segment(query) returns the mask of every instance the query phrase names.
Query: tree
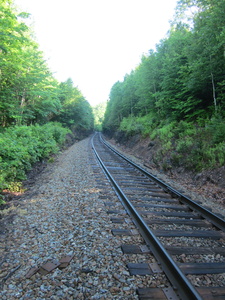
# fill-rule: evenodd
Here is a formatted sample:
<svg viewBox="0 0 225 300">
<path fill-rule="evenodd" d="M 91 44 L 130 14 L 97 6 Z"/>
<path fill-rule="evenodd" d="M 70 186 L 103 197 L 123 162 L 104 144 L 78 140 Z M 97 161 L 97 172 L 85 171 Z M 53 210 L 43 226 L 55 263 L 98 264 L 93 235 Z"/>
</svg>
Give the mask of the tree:
<svg viewBox="0 0 225 300">
<path fill-rule="evenodd" d="M 190 66 L 190 83 L 191 87 L 199 97 L 204 100 L 205 108 L 213 105 L 215 113 L 218 109 L 218 104 L 224 107 L 223 92 L 223 80 L 225 73 L 224 41 L 225 39 L 225 22 L 224 18 L 225 10 L 225 2 L 222 0 L 214 1 L 216 0 L 196 0 L 194 1 L 180 0 L 177 10 L 181 16 L 185 12 L 191 9 L 194 11 L 193 18 L 193 42 L 190 54 L 190 58 L 189 62 Z M 217 97 L 221 101 L 218 103 Z"/>
<path fill-rule="evenodd" d="M 136 105 L 136 114 L 141 115 L 145 115 L 149 113 L 149 112 L 153 112 L 158 113 L 155 105 L 158 99 L 158 94 L 160 91 L 160 71 L 161 69 L 159 65 L 159 61 L 157 55 L 157 53 L 150 49 L 148 56 L 143 54 L 141 64 L 137 67 L 136 72 L 136 84 L 137 88 L 135 92 L 139 100 Z"/>
<path fill-rule="evenodd" d="M 42 53 L 38 48 L 38 44 L 32 39 L 30 31 L 23 21 L 30 14 L 22 13 L 18 14 L 13 8 L 12 1 L 5 1 L 0 2 L 0 34 L 1 38 L 0 47 L 0 74 L 1 78 L 0 85 L 0 124 L 4 127 L 14 124 L 28 124 L 37 122 L 42 123 L 49 121 L 53 115 L 59 111 L 60 107 L 60 101 L 56 96 L 57 82 L 53 77 L 47 66 Z"/>
<path fill-rule="evenodd" d="M 102 125 L 104 118 L 104 116 L 106 108 L 107 102 L 103 102 L 93 107 L 94 120 L 94 124 L 95 130 L 100 131 L 102 131 Z"/>
<path fill-rule="evenodd" d="M 67 81 L 63 82 L 59 85 L 58 96 L 60 100 L 62 107 L 59 114 L 55 116 L 54 120 L 58 121 L 70 128 L 74 130 L 80 130 L 89 131 L 93 130 L 94 124 L 94 119 L 92 109 L 90 105 L 79 90 L 78 88 L 73 86 L 73 81 L 69 78 Z"/>
</svg>

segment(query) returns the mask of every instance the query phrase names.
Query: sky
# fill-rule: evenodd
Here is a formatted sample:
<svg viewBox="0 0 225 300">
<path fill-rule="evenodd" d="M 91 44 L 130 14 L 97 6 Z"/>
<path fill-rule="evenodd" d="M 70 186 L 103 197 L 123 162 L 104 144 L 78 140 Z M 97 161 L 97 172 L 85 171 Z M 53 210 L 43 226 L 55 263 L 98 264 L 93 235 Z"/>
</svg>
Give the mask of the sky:
<svg viewBox="0 0 225 300">
<path fill-rule="evenodd" d="M 118 81 L 122 81 L 125 75 L 128 74 L 139 65 L 143 54 L 147 54 L 150 49 L 154 49 L 156 44 L 165 37 L 170 27 L 169 21 L 173 19 L 177 0 L 58 0 L 14 0 L 20 11 L 25 11 L 31 13 L 30 22 L 34 31 L 36 40 L 44 54 L 46 60 L 51 71 L 53 72 L 56 79 L 61 82 L 65 81 L 69 78 L 73 79 L 74 86 L 77 86 L 89 103 L 94 106 L 109 99 L 110 90 L 114 83 Z"/>
</svg>

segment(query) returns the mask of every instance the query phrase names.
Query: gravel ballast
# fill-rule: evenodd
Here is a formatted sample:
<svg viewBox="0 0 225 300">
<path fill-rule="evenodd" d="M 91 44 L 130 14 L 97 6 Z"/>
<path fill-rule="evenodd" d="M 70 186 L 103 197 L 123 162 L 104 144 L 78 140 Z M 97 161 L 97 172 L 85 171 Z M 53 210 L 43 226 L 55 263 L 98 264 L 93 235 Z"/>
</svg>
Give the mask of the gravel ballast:
<svg viewBox="0 0 225 300">
<path fill-rule="evenodd" d="M 12 221 L 7 224 L 5 231 L 0 234 L 1 244 L 0 279 L 2 300 L 16 299 L 138 299 L 136 288 L 166 286 L 162 275 L 150 276 L 130 276 L 126 264 L 131 261 L 137 261 L 137 255 L 128 256 L 123 254 L 120 245 L 128 240 L 130 244 L 139 242 L 140 237 L 116 237 L 111 232 L 113 226 L 104 201 L 100 196 L 101 192 L 97 185 L 90 162 L 89 143 L 90 139 L 88 138 L 75 144 L 58 156 L 54 164 L 49 164 L 43 173 L 37 177 L 35 185 L 19 199 L 21 204 L 15 208 L 15 215 Z M 49 261 L 58 261 L 67 255 L 74 256 L 66 268 L 62 269 L 57 268 L 46 275 L 37 273 L 26 279 L 29 270 L 42 266 Z M 139 259 L 143 262 L 150 260 L 154 262 L 154 258 L 145 255 Z"/>
</svg>

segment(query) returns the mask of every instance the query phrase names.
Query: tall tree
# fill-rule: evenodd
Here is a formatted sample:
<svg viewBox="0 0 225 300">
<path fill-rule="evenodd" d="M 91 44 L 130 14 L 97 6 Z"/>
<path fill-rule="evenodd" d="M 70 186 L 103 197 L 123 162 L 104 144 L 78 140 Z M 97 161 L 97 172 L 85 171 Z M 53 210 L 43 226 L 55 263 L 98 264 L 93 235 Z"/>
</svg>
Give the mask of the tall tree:
<svg viewBox="0 0 225 300">
<path fill-rule="evenodd" d="M 13 1 L 5 0 L 0 3 L 0 80 L 0 123 L 3 127 L 14 124 L 29 124 L 33 122 L 37 122 L 41 123 L 46 122 L 60 109 L 60 102 L 56 95 L 57 83 L 49 70 L 41 52 L 38 48 L 38 44 L 32 39 L 30 30 L 24 22 L 24 19 L 30 15 L 26 13 L 18 13 L 13 9 Z"/>
<path fill-rule="evenodd" d="M 223 95 L 224 87 L 225 63 L 224 51 L 225 29 L 225 21 L 224 17 L 225 13 L 225 2 L 222 0 L 214 1 L 216 0 L 179 0 L 177 11 L 182 15 L 186 12 L 192 10 L 193 12 L 193 41 L 190 53 L 190 84 L 192 88 L 197 94 L 199 98 L 203 99 L 205 103 L 205 107 L 214 106 L 214 111 L 217 111 L 219 105 L 224 107 Z"/>
<path fill-rule="evenodd" d="M 157 53 L 150 49 L 149 55 L 143 55 L 141 62 L 141 64 L 137 67 L 136 72 L 136 85 L 137 87 L 136 94 L 139 100 L 136 105 L 136 113 L 139 115 L 143 115 L 147 114 L 151 111 L 155 111 L 156 109 L 155 103 L 156 103 L 158 98 L 158 94 L 160 90 L 160 69 L 161 69 L 158 65 L 159 61 L 157 58 Z"/>
<path fill-rule="evenodd" d="M 55 116 L 55 120 L 60 122 L 74 130 L 79 129 L 88 131 L 93 129 L 94 125 L 94 119 L 92 109 L 90 105 L 79 90 L 78 88 L 73 86 L 73 81 L 69 78 L 67 81 L 63 82 L 59 85 L 59 98 L 61 102 L 62 107 L 60 111 L 59 115 Z"/>
</svg>

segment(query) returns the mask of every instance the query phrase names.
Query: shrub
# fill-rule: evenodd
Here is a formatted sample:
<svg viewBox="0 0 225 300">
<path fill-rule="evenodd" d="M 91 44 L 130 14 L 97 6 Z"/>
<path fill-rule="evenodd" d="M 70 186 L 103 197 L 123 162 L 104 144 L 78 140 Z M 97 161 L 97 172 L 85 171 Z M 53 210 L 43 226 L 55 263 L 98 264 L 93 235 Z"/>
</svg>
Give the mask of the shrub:
<svg viewBox="0 0 225 300">
<path fill-rule="evenodd" d="M 192 138 L 187 136 L 188 137 L 177 140 L 176 147 L 176 151 L 179 153 L 190 153 L 190 152 L 192 149 L 194 142 Z"/>
<path fill-rule="evenodd" d="M 176 127 L 177 123 L 178 122 L 172 122 L 164 125 L 160 125 L 163 127 L 159 127 L 152 132 L 150 136 L 151 139 L 155 139 L 157 137 L 164 143 L 166 143 L 173 138 L 174 134 L 173 129 Z"/>
<path fill-rule="evenodd" d="M 164 125 L 160 128 L 155 129 L 150 136 L 152 139 L 157 137 L 160 141 L 161 147 L 160 153 L 158 153 L 157 160 L 163 160 L 166 155 L 170 156 L 172 165 L 181 166 L 189 170 L 197 172 L 206 169 L 220 167 L 225 164 L 225 122 L 219 118 L 214 118 L 201 126 L 185 121 L 181 121 L 178 123 L 172 123 Z"/>
<path fill-rule="evenodd" d="M 155 128 L 157 123 L 154 114 L 149 114 L 144 116 L 138 117 L 130 116 L 126 118 L 123 118 L 122 123 L 121 121 L 119 130 L 122 131 L 126 132 L 126 134 L 131 136 L 135 134 L 140 134 L 144 137 L 148 136 L 154 127 Z"/>
<path fill-rule="evenodd" d="M 141 123 L 139 122 L 138 121 L 136 117 L 130 116 L 131 117 L 124 118 L 120 124 L 120 130 L 126 132 L 127 135 L 131 136 L 135 134 L 141 133 L 143 129 L 143 127 Z"/>
<path fill-rule="evenodd" d="M 65 142 L 66 134 L 71 131 L 62 127 L 61 123 L 48 123 L 42 126 L 38 125 L 28 126 L 17 126 L 5 129 L 4 132 L 0 133 L 0 191 L 4 189 L 20 185 L 20 182 L 26 178 L 26 172 L 31 168 L 34 163 L 55 153 L 59 150 L 59 146 Z"/>
<path fill-rule="evenodd" d="M 177 138 L 182 138 L 187 136 L 191 136 L 196 134 L 196 128 L 193 123 L 188 122 L 184 121 L 180 121 L 174 128 L 174 136 Z"/>
</svg>

